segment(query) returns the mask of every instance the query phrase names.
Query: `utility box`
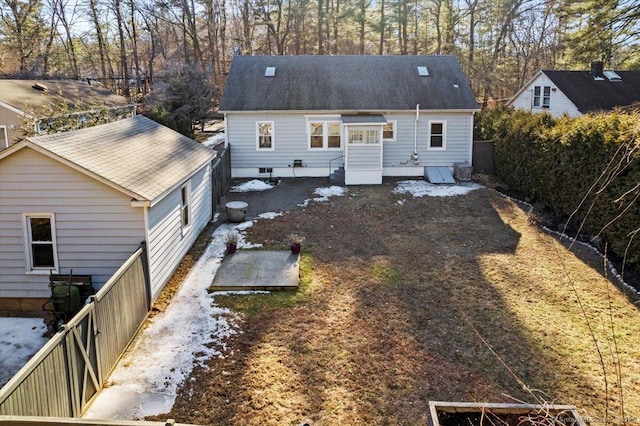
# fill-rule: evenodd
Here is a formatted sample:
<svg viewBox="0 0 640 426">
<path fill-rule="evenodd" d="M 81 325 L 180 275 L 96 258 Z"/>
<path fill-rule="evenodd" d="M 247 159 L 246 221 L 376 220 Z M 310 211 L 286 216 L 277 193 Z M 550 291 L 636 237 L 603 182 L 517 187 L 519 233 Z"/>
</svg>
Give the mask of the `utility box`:
<svg viewBox="0 0 640 426">
<path fill-rule="evenodd" d="M 455 162 L 454 165 L 454 176 L 457 181 L 467 181 L 471 180 L 472 170 L 472 166 L 467 162 Z"/>
</svg>

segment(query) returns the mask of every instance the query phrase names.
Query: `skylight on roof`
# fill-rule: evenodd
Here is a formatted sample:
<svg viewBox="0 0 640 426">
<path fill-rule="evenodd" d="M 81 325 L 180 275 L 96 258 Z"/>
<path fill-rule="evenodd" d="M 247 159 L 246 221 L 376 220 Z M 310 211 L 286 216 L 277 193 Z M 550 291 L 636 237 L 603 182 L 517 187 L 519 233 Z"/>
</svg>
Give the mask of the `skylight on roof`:
<svg viewBox="0 0 640 426">
<path fill-rule="evenodd" d="M 267 66 L 265 70 L 265 77 L 274 77 L 276 72 L 276 67 L 271 66 Z"/>
<path fill-rule="evenodd" d="M 418 66 L 417 68 L 419 76 L 429 76 L 428 70 L 426 66 Z"/>
<path fill-rule="evenodd" d="M 609 70 L 605 70 L 604 72 L 603 70 L 603 75 L 610 81 L 622 81 L 621 77 L 616 73 L 613 71 Z"/>
</svg>

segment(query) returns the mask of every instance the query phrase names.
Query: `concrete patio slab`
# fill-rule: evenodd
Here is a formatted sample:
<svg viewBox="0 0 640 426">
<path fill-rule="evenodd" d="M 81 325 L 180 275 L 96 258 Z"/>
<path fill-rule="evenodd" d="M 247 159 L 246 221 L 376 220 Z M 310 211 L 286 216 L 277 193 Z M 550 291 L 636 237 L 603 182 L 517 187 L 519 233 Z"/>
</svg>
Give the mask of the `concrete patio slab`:
<svg viewBox="0 0 640 426">
<path fill-rule="evenodd" d="M 299 255 L 294 255 L 287 251 L 239 250 L 235 253 L 225 256 L 209 289 L 210 292 L 219 291 L 244 290 L 276 290 L 297 289 L 299 282 Z"/>
</svg>

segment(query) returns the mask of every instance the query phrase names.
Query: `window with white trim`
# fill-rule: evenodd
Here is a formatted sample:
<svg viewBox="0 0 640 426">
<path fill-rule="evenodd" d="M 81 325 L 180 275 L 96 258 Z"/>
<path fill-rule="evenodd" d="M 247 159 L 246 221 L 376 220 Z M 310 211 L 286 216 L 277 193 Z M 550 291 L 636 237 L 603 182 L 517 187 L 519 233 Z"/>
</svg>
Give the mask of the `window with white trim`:
<svg viewBox="0 0 640 426">
<path fill-rule="evenodd" d="M 190 192 L 190 182 L 186 182 L 181 188 L 181 225 L 183 233 L 190 227 L 191 223 L 191 219 L 190 200 L 191 196 Z"/>
<path fill-rule="evenodd" d="M 58 266 L 54 214 L 50 213 L 39 214 L 23 214 L 24 224 L 27 259 L 27 271 L 46 271 L 57 270 Z"/>
<path fill-rule="evenodd" d="M 0 125 L 0 147 L 8 148 L 9 144 L 7 129 L 7 127 L 5 126 Z"/>
<path fill-rule="evenodd" d="M 543 108 L 550 108 L 551 86 L 534 86 L 533 107 L 538 108 L 542 107 Z"/>
<path fill-rule="evenodd" d="M 379 132 L 377 129 L 354 129 L 349 131 L 349 144 L 380 144 Z"/>
<path fill-rule="evenodd" d="M 428 148 L 431 150 L 446 150 L 446 121 L 429 121 Z"/>
<path fill-rule="evenodd" d="M 389 121 L 383 125 L 383 140 L 386 141 L 395 141 L 396 137 L 395 133 L 396 129 L 396 121 Z"/>
<path fill-rule="evenodd" d="M 260 122 L 256 122 L 256 130 L 257 150 L 274 150 L 274 123 L 271 121 L 262 121 Z"/>
<path fill-rule="evenodd" d="M 339 149 L 342 147 L 341 136 L 341 126 L 340 122 L 322 121 L 311 121 L 309 124 L 309 149 L 315 150 L 318 149 Z"/>
</svg>

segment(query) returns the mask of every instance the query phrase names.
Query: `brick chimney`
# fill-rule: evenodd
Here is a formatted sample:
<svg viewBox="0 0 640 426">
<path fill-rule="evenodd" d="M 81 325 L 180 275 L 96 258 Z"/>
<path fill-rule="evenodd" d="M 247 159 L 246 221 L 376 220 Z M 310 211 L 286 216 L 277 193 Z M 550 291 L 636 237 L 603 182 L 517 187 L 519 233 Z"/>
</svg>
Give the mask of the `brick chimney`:
<svg viewBox="0 0 640 426">
<path fill-rule="evenodd" d="M 591 63 L 591 69 L 590 73 L 594 78 L 603 77 L 603 62 L 601 61 L 595 61 Z"/>
</svg>

